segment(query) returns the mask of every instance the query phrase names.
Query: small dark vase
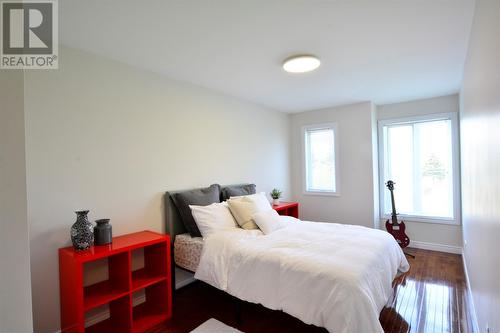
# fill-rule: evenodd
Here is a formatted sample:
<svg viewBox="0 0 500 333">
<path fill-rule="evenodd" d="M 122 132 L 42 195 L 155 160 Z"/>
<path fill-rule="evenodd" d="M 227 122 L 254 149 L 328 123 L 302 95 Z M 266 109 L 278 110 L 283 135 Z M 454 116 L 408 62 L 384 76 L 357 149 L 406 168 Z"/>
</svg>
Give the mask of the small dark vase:
<svg viewBox="0 0 500 333">
<path fill-rule="evenodd" d="M 84 211 L 76 211 L 77 217 L 76 222 L 72 225 L 71 230 L 71 238 L 74 248 L 78 251 L 85 250 L 89 248 L 93 245 L 94 238 L 93 229 L 93 224 L 89 221 L 87 216 L 90 211 L 86 210 Z"/>
<path fill-rule="evenodd" d="M 97 225 L 94 228 L 94 237 L 95 245 L 103 245 L 110 244 L 112 241 L 112 227 L 109 223 L 110 219 L 100 219 L 95 221 Z"/>
</svg>

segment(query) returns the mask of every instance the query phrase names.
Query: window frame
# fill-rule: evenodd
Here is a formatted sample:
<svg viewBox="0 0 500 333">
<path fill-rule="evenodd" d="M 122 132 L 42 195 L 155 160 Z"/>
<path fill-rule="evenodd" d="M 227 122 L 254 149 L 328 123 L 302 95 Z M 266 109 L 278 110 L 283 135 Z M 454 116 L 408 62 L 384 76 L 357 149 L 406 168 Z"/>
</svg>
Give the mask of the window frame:
<svg viewBox="0 0 500 333">
<path fill-rule="evenodd" d="M 438 113 L 416 116 L 382 119 L 378 121 L 379 179 L 379 203 L 380 219 L 386 220 L 392 216 L 389 214 L 384 214 L 386 184 L 385 186 L 386 164 L 386 156 L 383 127 L 389 125 L 408 124 L 432 121 L 447 120 L 451 121 L 452 152 L 453 190 L 453 218 L 428 216 L 405 214 L 398 214 L 399 219 L 412 222 L 419 222 L 439 224 L 457 225 L 461 224 L 460 176 L 460 171 L 459 152 L 460 148 L 459 141 L 459 135 L 458 112 L 449 112 L 447 113 Z"/>
<path fill-rule="evenodd" d="M 339 150 L 339 139 L 338 124 L 335 122 L 315 124 L 302 126 L 301 131 L 302 165 L 302 186 L 304 195 L 327 196 L 340 196 L 340 180 L 339 173 L 340 175 Z M 335 181 L 335 191 L 323 190 L 308 190 L 308 163 L 307 158 L 308 154 L 307 151 L 308 147 L 306 143 L 306 136 L 308 131 L 315 130 L 321 130 L 323 129 L 329 129 L 333 130 L 334 144 L 334 155 L 335 175 L 334 173 Z"/>
</svg>

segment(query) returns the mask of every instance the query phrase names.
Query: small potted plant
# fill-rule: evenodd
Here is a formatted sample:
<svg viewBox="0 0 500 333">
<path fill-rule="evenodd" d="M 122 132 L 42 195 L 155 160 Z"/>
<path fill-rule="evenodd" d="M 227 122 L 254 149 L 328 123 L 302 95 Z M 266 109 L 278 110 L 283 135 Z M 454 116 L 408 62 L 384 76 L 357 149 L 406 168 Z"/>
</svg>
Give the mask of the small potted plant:
<svg viewBox="0 0 500 333">
<path fill-rule="evenodd" d="M 278 205 L 280 201 L 279 200 L 283 192 L 275 188 L 270 192 L 270 196 L 271 196 L 273 200 L 272 203 L 274 205 Z"/>
</svg>

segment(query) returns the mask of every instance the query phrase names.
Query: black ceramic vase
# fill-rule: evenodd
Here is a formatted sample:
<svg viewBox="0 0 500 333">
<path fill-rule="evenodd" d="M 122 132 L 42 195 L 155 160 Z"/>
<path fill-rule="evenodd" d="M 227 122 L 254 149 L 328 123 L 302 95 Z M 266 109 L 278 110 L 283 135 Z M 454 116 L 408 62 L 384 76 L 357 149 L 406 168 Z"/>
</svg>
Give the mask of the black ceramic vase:
<svg viewBox="0 0 500 333">
<path fill-rule="evenodd" d="M 109 223 L 110 219 L 101 219 L 94 221 L 96 222 L 96 226 L 94 228 L 94 239 L 95 245 L 103 245 L 110 244 L 112 241 L 112 227 Z"/>
<path fill-rule="evenodd" d="M 86 210 L 84 211 L 76 211 L 77 217 L 76 222 L 72 225 L 71 230 L 71 239 L 74 247 L 77 251 L 89 249 L 93 244 L 94 239 L 93 226 L 91 222 L 89 221 L 87 216 L 90 211 Z"/>
</svg>

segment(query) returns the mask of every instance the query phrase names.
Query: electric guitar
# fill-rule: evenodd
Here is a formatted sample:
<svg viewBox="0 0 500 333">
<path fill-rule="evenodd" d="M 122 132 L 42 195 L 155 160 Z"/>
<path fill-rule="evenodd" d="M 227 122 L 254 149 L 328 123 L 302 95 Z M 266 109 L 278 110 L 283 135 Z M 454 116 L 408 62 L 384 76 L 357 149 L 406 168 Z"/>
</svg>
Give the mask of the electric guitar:
<svg viewBox="0 0 500 333">
<path fill-rule="evenodd" d="M 391 218 L 386 221 L 386 228 L 389 233 L 393 236 L 401 247 L 401 248 L 405 248 L 409 245 L 410 241 L 409 237 L 406 235 L 405 230 L 406 227 L 404 221 L 398 221 L 396 212 L 394 196 L 393 192 L 395 183 L 391 179 L 385 184 L 389 190 L 391 194 L 392 211 Z"/>
</svg>

